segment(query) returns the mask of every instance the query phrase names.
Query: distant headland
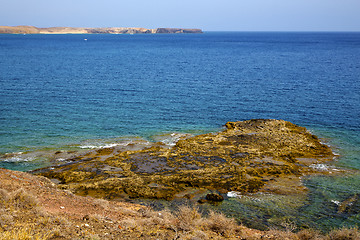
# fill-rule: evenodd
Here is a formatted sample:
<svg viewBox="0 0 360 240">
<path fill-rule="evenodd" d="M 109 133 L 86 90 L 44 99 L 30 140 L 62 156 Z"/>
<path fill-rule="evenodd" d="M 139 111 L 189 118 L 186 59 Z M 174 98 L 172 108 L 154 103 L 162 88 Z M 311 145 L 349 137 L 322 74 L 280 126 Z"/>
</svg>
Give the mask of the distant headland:
<svg viewBox="0 0 360 240">
<path fill-rule="evenodd" d="M 0 34 L 144 34 L 167 33 L 203 33 L 201 29 L 194 29 L 172 28 L 163 28 L 149 29 L 143 28 L 121 27 L 97 28 L 91 28 L 69 27 L 59 27 L 39 28 L 32 26 L 0 26 Z"/>
</svg>

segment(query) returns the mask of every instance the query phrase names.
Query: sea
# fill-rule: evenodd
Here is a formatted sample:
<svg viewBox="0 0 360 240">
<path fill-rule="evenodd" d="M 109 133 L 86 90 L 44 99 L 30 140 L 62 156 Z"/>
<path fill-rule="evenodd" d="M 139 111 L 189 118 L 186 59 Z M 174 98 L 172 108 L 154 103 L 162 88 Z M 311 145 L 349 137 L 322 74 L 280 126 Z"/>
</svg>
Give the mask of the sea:
<svg viewBox="0 0 360 240">
<path fill-rule="evenodd" d="M 221 131 L 226 122 L 260 118 L 283 119 L 305 127 L 315 134 L 337 154 L 338 158 L 322 167 L 333 169 L 347 169 L 344 173 L 333 176 L 322 176 L 304 177 L 303 181 L 309 190 L 305 202 L 294 208 L 294 199 L 276 195 L 230 197 L 214 208 L 248 226 L 263 229 L 275 226 L 286 227 L 294 225 L 304 228 L 311 227 L 326 231 L 344 226 L 351 227 L 360 226 L 360 32 L 206 32 L 202 34 L 151 34 L 117 35 L 98 34 L 38 35 L 34 34 L 0 35 L 0 167 L 15 170 L 26 171 L 49 165 L 47 151 L 77 151 L 100 147 L 120 145 L 139 140 L 153 142 L 163 135 L 162 141 L 172 141 L 171 137 L 178 133 L 198 134 Z M 340 204 L 346 204 L 346 211 L 339 212 Z"/>
</svg>

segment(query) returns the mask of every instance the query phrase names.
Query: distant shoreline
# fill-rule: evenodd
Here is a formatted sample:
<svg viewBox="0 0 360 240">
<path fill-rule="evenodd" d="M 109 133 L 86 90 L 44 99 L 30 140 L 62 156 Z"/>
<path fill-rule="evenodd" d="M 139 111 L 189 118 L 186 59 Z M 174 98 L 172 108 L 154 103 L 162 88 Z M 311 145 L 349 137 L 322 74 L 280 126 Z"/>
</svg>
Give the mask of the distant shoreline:
<svg viewBox="0 0 360 240">
<path fill-rule="evenodd" d="M 125 27 L 120 27 L 98 28 L 90 28 L 68 27 L 59 27 L 39 28 L 32 26 L 0 26 L 0 34 L 145 34 L 168 33 L 203 33 L 202 29 L 196 29 L 174 28 L 158 28 L 154 29 Z"/>
</svg>

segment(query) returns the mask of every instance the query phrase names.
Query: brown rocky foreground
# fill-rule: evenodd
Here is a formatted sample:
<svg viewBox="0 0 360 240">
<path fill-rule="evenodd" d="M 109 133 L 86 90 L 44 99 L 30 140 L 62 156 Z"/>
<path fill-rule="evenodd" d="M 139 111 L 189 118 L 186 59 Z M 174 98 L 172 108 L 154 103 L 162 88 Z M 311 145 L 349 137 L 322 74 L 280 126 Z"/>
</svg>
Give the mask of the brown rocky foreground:
<svg viewBox="0 0 360 240">
<path fill-rule="evenodd" d="M 60 190 L 50 181 L 46 178 L 32 175 L 28 173 L 0 169 L 0 239 L 7 240 L 49 239 L 53 240 L 78 239 L 100 240 L 105 239 L 189 239 L 233 239 L 254 240 L 267 239 L 271 240 L 282 239 L 307 240 L 311 239 L 324 240 L 360 240 L 360 233 L 357 228 L 335 230 L 326 235 L 321 234 L 315 230 L 303 230 L 294 234 L 292 227 L 281 231 L 277 230 L 261 231 L 247 228 L 226 217 L 220 213 L 212 212 L 206 217 L 202 216 L 197 209 L 183 206 L 176 212 L 165 211 L 157 212 L 139 205 L 115 201 L 111 201 L 89 197 L 77 196 L 68 191 Z"/>
<path fill-rule="evenodd" d="M 0 34 L 137 34 L 144 33 L 142 34 L 149 33 L 202 33 L 202 29 L 194 29 L 172 28 L 158 28 L 154 29 L 138 28 L 120 27 L 98 28 L 84 28 L 62 27 L 38 28 L 33 26 L 0 26 Z"/>
<path fill-rule="evenodd" d="M 151 147 L 134 151 L 118 151 L 114 148 L 105 148 L 89 152 L 68 160 L 65 164 L 37 170 L 32 173 L 47 177 L 58 183 L 61 188 L 69 190 L 79 195 L 110 199 L 135 198 L 146 198 L 171 200 L 175 198 L 186 198 L 202 201 L 206 198 L 202 193 L 211 191 L 215 194 L 225 196 L 228 192 L 253 193 L 260 191 L 281 194 L 289 194 L 307 191 L 302 185 L 300 177 L 321 172 L 314 165 L 332 160 L 334 156 L 330 148 L 326 145 L 322 144 L 318 138 L 310 133 L 304 128 L 282 120 L 265 120 L 259 119 L 240 122 L 228 122 L 224 131 L 217 133 L 211 133 L 185 138 L 178 141 L 174 147 L 169 148 L 159 143 Z"/>
</svg>

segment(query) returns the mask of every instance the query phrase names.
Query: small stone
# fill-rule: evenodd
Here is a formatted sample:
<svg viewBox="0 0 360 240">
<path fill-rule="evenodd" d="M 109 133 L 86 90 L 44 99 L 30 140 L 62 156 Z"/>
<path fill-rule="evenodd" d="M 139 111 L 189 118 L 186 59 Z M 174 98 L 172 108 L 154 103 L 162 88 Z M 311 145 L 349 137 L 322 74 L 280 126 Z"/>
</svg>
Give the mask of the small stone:
<svg viewBox="0 0 360 240">
<path fill-rule="evenodd" d="M 64 209 L 65 207 L 64 206 L 60 206 L 60 209 Z"/>
<path fill-rule="evenodd" d="M 207 202 L 207 200 L 205 199 L 200 199 L 199 198 L 198 203 L 203 204 Z"/>
<path fill-rule="evenodd" d="M 183 198 L 190 199 L 191 199 L 195 196 L 192 194 L 187 194 L 183 196 L 185 197 Z"/>
<path fill-rule="evenodd" d="M 206 195 L 206 200 L 218 202 L 220 202 L 224 200 L 224 197 L 219 194 L 215 193 L 210 193 Z"/>
</svg>

